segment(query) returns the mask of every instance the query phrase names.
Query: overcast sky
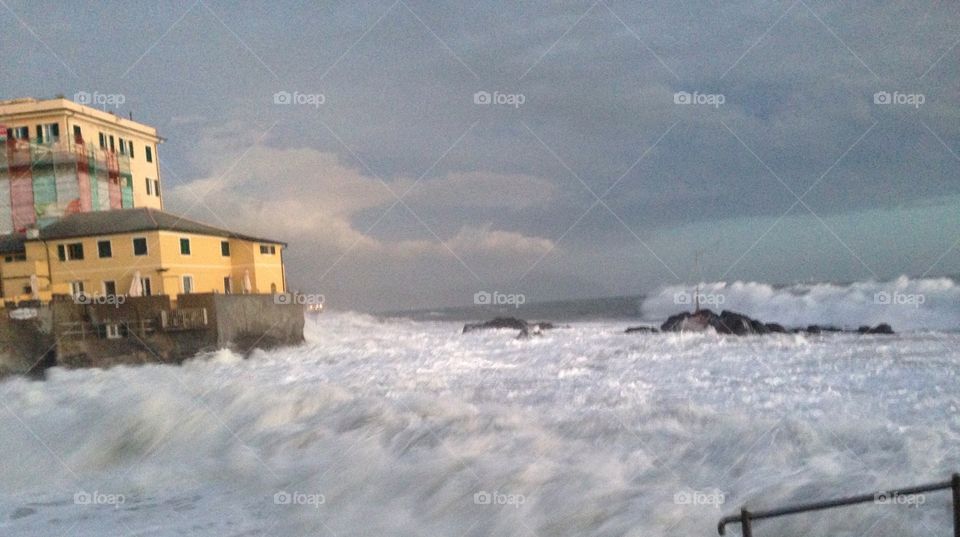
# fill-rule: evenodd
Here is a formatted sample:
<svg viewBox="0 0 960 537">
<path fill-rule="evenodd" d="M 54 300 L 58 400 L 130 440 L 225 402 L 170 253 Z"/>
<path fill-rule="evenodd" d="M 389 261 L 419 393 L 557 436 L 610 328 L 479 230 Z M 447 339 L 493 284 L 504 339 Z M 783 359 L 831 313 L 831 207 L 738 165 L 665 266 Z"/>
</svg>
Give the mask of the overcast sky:
<svg viewBox="0 0 960 537">
<path fill-rule="evenodd" d="M 332 307 L 373 310 L 469 304 L 478 290 L 524 293 L 527 301 L 637 293 L 680 281 L 753 280 L 772 282 L 875 279 L 960 273 L 960 9 L 957 2 L 716 1 L 470 2 L 448 7 L 429 1 L 303 3 L 297 2 L 100 2 L 84 7 L 73 3 L 1 0 L 0 10 L 0 97 L 74 95 L 79 91 L 124 95 L 125 103 L 113 110 L 157 127 L 167 141 L 160 147 L 166 209 L 195 219 L 288 241 L 287 270 L 293 288 L 325 294 Z M 702 276 L 693 268 L 699 251 Z"/>
</svg>

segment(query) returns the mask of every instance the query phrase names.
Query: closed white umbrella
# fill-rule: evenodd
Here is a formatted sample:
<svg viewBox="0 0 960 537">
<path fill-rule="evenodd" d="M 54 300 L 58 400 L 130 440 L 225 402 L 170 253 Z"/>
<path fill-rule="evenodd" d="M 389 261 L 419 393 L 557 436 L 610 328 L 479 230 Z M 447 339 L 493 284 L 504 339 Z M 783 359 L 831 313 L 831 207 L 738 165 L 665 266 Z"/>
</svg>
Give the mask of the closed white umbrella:
<svg viewBox="0 0 960 537">
<path fill-rule="evenodd" d="M 37 274 L 31 274 L 30 279 L 31 297 L 35 300 L 39 300 L 39 282 Z"/>
<path fill-rule="evenodd" d="M 140 297 L 143 293 L 141 274 L 138 270 L 134 274 L 129 291 L 129 296 L 134 297 Z"/>
<path fill-rule="evenodd" d="M 249 270 L 245 270 L 243 278 L 243 291 L 246 295 L 252 293 L 252 286 L 250 277 Z"/>
</svg>

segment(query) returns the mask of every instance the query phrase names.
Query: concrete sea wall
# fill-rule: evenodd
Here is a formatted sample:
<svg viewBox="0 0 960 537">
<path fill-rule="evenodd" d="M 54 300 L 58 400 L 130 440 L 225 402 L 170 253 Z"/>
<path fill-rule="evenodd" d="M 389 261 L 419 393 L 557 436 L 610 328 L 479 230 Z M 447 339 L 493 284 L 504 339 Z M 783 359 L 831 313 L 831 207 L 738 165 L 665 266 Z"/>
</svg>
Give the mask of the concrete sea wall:
<svg viewBox="0 0 960 537">
<path fill-rule="evenodd" d="M 56 297 L 49 305 L 37 308 L 35 317 L 21 320 L 11 318 L 8 310 L 0 318 L 0 375 L 26 373 L 54 365 L 69 367 L 107 367 L 120 364 L 179 363 L 200 353 L 225 348 L 245 354 L 256 348 L 269 348 L 303 343 L 304 307 L 296 304 L 277 303 L 273 295 L 190 294 L 178 296 L 174 306 L 168 296 L 128 297 L 110 304 L 99 303 L 81 304 L 68 297 Z"/>
</svg>

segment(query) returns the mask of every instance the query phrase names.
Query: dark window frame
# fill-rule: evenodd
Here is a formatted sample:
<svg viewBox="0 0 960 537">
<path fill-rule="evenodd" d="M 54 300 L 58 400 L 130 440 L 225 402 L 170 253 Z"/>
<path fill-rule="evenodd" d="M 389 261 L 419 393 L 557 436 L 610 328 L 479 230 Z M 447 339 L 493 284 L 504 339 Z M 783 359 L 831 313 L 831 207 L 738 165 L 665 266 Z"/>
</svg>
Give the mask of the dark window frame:
<svg viewBox="0 0 960 537">
<path fill-rule="evenodd" d="M 148 242 L 146 237 L 133 237 L 132 239 L 133 255 L 138 257 L 143 256 L 149 256 L 149 251 Z M 143 245 L 142 253 L 138 253 L 138 243 Z"/>
<path fill-rule="evenodd" d="M 98 240 L 97 242 L 98 258 L 102 259 L 107 258 L 112 258 L 112 242 L 108 239 L 104 240 Z M 104 255 L 104 245 L 106 245 L 106 255 Z"/>
</svg>

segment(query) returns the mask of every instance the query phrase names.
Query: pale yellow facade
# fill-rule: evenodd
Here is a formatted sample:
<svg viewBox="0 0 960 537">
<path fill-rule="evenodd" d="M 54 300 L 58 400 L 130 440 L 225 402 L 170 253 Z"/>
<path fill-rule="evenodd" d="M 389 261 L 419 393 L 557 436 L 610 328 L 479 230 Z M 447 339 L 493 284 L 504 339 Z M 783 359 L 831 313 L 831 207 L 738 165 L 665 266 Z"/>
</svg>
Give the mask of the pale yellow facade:
<svg viewBox="0 0 960 537">
<path fill-rule="evenodd" d="M 150 231 L 54 240 L 26 240 L 23 255 L 6 255 L 0 267 L 3 301 L 16 302 L 36 298 L 48 302 L 53 294 L 99 296 L 128 295 L 135 276 L 139 275 L 144 294 L 176 296 L 187 293 L 286 293 L 282 253 L 283 245 L 276 242 L 258 242 L 246 239 L 155 230 Z M 31 275 L 36 275 L 36 294 L 31 285 Z M 83 259 L 75 259 L 79 244 Z M 140 252 L 135 253 L 135 240 L 140 242 Z M 181 241 L 186 241 L 187 247 L 182 248 Z"/>
<path fill-rule="evenodd" d="M 132 181 L 134 207 L 163 208 L 163 188 L 161 182 L 157 147 L 161 140 L 155 128 L 92 107 L 81 105 L 65 98 L 47 99 L 48 100 L 20 99 L 0 102 L 0 124 L 16 133 L 25 128 L 29 140 L 38 142 L 38 126 L 44 132 L 49 133 L 48 125 L 58 124 L 59 137 L 52 145 L 60 145 L 67 151 L 80 140 L 101 159 L 110 151 L 121 160 L 125 167 L 128 163 Z M 44 138 L 43 143 L 51 146 L 51 140 Z"/>
</svg>

